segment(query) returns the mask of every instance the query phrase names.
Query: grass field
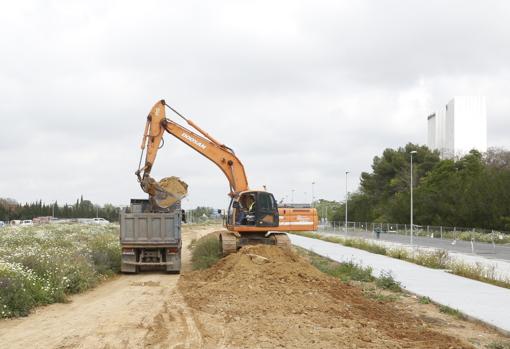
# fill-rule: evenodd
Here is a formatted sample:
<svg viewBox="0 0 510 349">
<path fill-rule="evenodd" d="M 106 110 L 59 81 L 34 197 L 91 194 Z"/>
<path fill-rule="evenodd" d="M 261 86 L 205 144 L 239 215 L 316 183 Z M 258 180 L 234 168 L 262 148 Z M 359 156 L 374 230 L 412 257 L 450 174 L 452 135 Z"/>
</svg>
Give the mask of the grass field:
<svg viewBox="0 0 510 349">
<path fill-rule="evenodd" d="M 67 295 L 83 291 L 94 286 L 100 281 L 118 272 L 120 264 L 120 254 L 118 226 L 114 225 L 48 224 L 48 225 L 20 227 L 8 227 L 0 230 L 0 318 L 24 316 L 35 306 L 65 301 Z"/>
</svg>

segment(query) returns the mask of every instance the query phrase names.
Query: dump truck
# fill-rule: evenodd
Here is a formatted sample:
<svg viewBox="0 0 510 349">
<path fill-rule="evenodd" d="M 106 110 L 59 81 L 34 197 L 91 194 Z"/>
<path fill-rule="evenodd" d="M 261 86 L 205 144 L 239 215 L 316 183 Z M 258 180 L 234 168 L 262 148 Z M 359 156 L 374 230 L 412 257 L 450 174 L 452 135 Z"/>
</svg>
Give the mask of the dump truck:
<svg viewBox="0 0 510 349">
<path fill-rule="evenodd" d="M 173 273 L 179 273 L 181 266 L 181 225 L 182 215 L 180 201 L 176 202 L 168 208 L 155 208 L 148 199 L 131 199 L 130 206 L 120 213 L 120 243 L 122 251 L 121 264 L 121 273 L 136 273 L 140 271 L 151 269 L 163 270 Z"/>
</svg>

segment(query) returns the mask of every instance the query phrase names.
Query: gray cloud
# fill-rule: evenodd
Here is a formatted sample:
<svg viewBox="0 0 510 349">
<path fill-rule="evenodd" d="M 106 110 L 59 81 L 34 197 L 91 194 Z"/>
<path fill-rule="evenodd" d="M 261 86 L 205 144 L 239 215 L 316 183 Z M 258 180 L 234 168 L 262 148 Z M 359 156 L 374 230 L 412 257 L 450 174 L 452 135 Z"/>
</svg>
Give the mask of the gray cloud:
<svg viewBox="0 0 510 349">
<path fill-rule="evenodd" d="M 278 198 L 288 196 L 294 188 L 296 201 L 310 200 L 311 182 L 316 181 L 316 197 L 344 199 L 344 171 L 349 168 L 349 190 L 355 190 L 361 172 L 369 170 L 372 158 L 387 147 L 397 147 L 409 142 L 426 142 L 426 116 L 455 95 L 486 94 L 489 114 L 489 145 L 509 147 L 507 132 L 510 50 L 503 44 L 509 41 L 510 29 L 507 19 L 510 7 L 506 1 L 409 1 L 241 2 L 155 1 L 143 2 L 43 2 L 3 3 L 0 7 L 0 46 L 0 163 L 0 196 L 11 196 L 23 201 L 40 199 L 72 202 L 81 194 L 97 202 L 127 203 L 130 197 L 142 197 L 133 174 L 138 163 L 139 148 L 145 117 L 153 104 L 161 97 L 236 151 L 246 167 L 252 187 L 268 186 Z M 190 194 L 184 205 L 226 206 L 228 186 L 221 172 L 210 162 L 169 136 L 160 153 L 153 173 L 158 177 L 178 174 L 190 184 Z"/>
</svg>

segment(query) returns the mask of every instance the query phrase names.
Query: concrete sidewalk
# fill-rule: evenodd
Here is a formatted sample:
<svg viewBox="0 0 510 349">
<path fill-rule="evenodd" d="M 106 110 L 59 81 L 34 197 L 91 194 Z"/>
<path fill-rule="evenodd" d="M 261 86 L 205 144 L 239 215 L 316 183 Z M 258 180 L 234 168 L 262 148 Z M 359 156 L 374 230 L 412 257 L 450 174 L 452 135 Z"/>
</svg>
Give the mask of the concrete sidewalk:
<svg viewBox="0 0 510 349">
<path fill-rule="evenodd" d="M 510 334 L 510 290 L 447 273 L 441 270 L 432 269 L 389 257 L 370 253 L 365 251 L 316 239 L 289 234 L 292 244 L 306 249 L 339 262 L 352 261 L 373 268 L 373 275 L 377 277 L 381 271 L 390 271 L 395 279 L 407 290 L 421 296 L 426 296 L 435 302 L 458 310 L 470 317 L 475 318 L 506 332 Z"/>
</svg>

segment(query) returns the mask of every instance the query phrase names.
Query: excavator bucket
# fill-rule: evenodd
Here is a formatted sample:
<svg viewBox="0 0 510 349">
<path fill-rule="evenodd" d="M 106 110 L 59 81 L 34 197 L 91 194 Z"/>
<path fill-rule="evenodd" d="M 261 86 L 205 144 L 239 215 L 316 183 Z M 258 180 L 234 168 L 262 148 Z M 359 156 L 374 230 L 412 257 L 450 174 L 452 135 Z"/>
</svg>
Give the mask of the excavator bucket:
<svg viewBox="0 0 510 349">
<path fill-rule="evenodd" d="M 147 176 L 142 183 L 142 189 L 150 195 L 151 201 L 161 208 L 167 208 L 183 198 L 187 195 L 187 191 L 188 185 L 177 177 L 165 177 L 158 182 L 151 177 Z"/>
</svg>

